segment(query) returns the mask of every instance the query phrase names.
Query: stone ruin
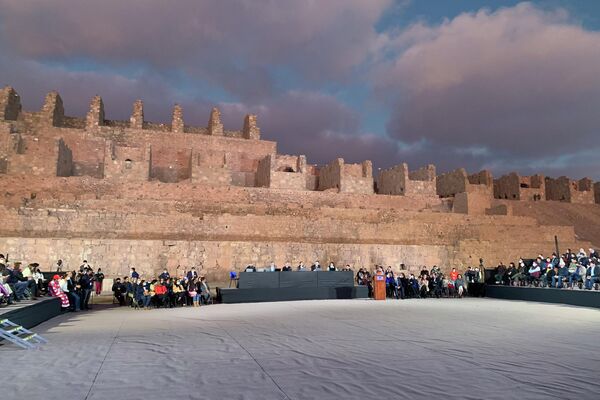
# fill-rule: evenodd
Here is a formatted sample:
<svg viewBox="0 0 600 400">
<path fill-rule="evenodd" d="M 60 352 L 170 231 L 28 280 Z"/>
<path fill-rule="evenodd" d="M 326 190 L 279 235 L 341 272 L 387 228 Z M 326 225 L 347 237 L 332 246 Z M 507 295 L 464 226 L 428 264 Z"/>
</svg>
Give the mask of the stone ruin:
<svg viewBox="0 0 600 400">
<path fill-rule="evenodd" d="M 541 230 L 537 219 L 524 215 L 512 215 L 514 201 L 551 200 L 534 202 L 539 207 L 555 202 L 588 204 L 600 202 L 600 187 L 587 178 L 574 182 L 567 178 L 521 177 L 515 173 L 494 180 L 489 170 L 470 175 L 463 169 L 437 175 L 433 164 L 411 171 L 405 163 L 379 171 L 375 178 L 371 161 L 352 164 L 338 158 L 325 165 L 309 164 L 305 155 L 278 154 L 276 142 L 261 139 L 257 116 L 246 115 L 241 130 L 225 130 L 218 108 L 211 109 L 206 127 L 186 126 L 183 107 L 175 104 L 169 124 L 146 121 L 143 100 L 135 100 L 129 121 L 110 120 L 100 96 L 94 97 L 84 118 L 68 116 L 59 93 L 49 92 L 40 111 L 23 111 L 18 93 L 11 86 L 0 90 L 0 175 L 4 200 L 0 207 L 0 249 L 19 259 L 34 259 L 47 269 L 59 258 L 67 260 L 71 269 L 84 258 L 113 276 L 126 273 L 131 265 L 148 275 L 167 267 L 173 274 L 195 265 L 213 279 L 226 279 L 229 270 L 243 268 L 247 263 L 262 264 L 319 260 L 358 267 L 379 264 L 418 270 L 422 265 L 438 265 L 445 269 L 476 264 L 481 256 L 491 264 L 554 249 L 554 235 L 571 248 L 588 247 L 597 237 L 577 238 L 571 225 L 547 225 Z M 524 232 L 532 226 L 541 232 L 532 238 Z"/>
</svg>

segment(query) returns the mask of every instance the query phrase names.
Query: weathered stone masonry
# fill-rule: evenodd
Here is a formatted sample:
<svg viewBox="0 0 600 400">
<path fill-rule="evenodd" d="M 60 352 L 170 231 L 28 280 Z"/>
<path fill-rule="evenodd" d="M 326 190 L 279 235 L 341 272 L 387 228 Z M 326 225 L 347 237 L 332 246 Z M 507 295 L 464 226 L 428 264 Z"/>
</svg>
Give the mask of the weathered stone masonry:
<svg viewBox="0 0 600 400">
<path fill-rule="evenodd" d="M 242 131 L 225 130 L 218 109 L 212 108 L 206 127 L 185 126 L 183 109 L 176 104 L 168 124 L 145 121 L 142 100 L 135 101 L 129 121 L 109 120 L 101 98 L 95 95 L 85 118 L 67 116 L 59 93 L 49 92 L 40 111 L 22 111 L 18 93 L 8 86 L 0 91 L 0 179 L 3 189 L 3 201 L 0 206 L 0 250 L 15 259 L 36 260 L 46 269 L 61 257 L 73 268 L 85 258 L 111 275 L 124 274 L 132 264 L 148 275 L 167 267 L 173 274 L 195 265 L 214 279 L 225 279 L 230 269 L 242 269 L 247 263 L 262 264 L 321 260 L 361 266 L 404 264 L 410 269 L 436 264 L 446 269 L 476 263 L 480 256 L 493 263 L 553 250 L 555 234 L 565 246 L 585 247 L 598 238 L 576 238 L 573 226 L 539 226 L 537 219 L 512 215 L 510 200 L 534 200 L 537 207 L 543 207 L 547 200 L 592 205 L 600 199 L 598 185 L 586 179 L 574 183 L 565 178 L 550 180 L 541 176 L 523 177 L 514 174 L 494 180 L 488 170 L 470 175 L 463 169 L 437 176 L 433 164 L 409 172 L 406 163 L 378 173 L 375 180 L 370 160 L 354 165 L 339 158 L 324 166 L 309 164 L 305 156 L 277 154 L 276 143 L 261 139 L 256 115 L 245 116 Z M 527 234 L 529 228 L 539 231 L 534 237 Z"/>
</svg>

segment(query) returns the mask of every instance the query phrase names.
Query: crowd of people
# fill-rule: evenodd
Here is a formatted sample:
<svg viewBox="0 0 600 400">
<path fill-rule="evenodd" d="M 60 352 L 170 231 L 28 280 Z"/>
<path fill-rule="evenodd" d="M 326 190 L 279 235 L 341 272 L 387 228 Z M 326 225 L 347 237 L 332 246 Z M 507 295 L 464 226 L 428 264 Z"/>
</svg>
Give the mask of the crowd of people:
<svg viewBox="0 0 600 400">
<path fill-rule="evenodd" d="M 418 276 L 408 272 L 404 264 L 400 264 L 400 272 L 394 272 L 391 266 L 386 267 L 376 265 L 372 274 L 366 267 L 359 268 L 355 275 L 355 281 L 358 286 L 368 286 L 369 295 L 371 298 L 373 293 L 372 280 L 373 274 L 385 274 L 387 297 L 397 299 L 435 297 L 448 297 L 453 296 L 462 297 L 468 293 L 474 296 L 482 296 L 483 273 L 484 269 L 482 258 L 479 267 L 469 267 L 462 275 L 454 268 L 446 277 L 438 266 L 433 266 L 430 271 L 424 266 Z M 343 268 L 338 268 L 333 261 L 323 268 L 318 260 L 308 267 L 301 261 L 294 269 L 288 261 L 280 269 L 272 261 L 268 267 L 258 268 L 252 264 L 247 266 L 244 271 L 249 272 L 261 271 L 266 272 L 285 271 L 349 271 L 354 272 L 350 265 L 346 264 Z M 237 278 L 237 274 L 233 272 L 229 275 L 232 280 Z"/>
<path fill-rule="evenodd" d="M 45 294 L 45 279 L 39 268 L 39 264 L 35 263 L 29 264 L 23 268 L 22 262 L 9 263 L 3 254 L 0 254 L 0 303 L 5 302 L 9 304 L 27 299 L 35 299 Z"/>
<path fill-rule="evenodd" d="M 401 272 L 395 272 L 390 265 L 384 270 L 384 266 L 376 266 L 375 274 L 385 274 L 386 294 L 388 298 L 400 299 L 433 297 L 437 298 L 446 297 L 457 297 L 461 298 L 468 293 L 473 296 L 482 296 L 482 284 L 484 280 L 482 260 L 480 260 L 480 267 L 470 267 L 461 275 L 455 268 L 446 276 L 439 267 L 434 266 L 429 270 L 423 266 L 418 276 L 412 273 L 402 272 L 406 270 L 404 264 L 400 265 Z M 356 274 L 355 278 L 357 285 L 368 287 L 370 298 L 373 292 L 372 275 L 366 268 L 360 268 Z"/>
<path fill-rule="evenodd" d="M 494 283 L 502 285 L 548 287 L 558 288 L 598 290 L 600 285 L 600 256 L 595 250 L 590 248 L 588 253 L 582 247 L 577 254 L 569 250 L 560 256 L 554 253 L 549 257 L 544 257 L 541 253 L 536 259 L 520 259 L 517 266 L 511 262 L 508 267 L 501 263 L 495 268 Z"/>
<path fill-rule="evenodd" d="M 141 309 L 160 308 L 168 308 L 188 306 L 196 307 L 211 304 L 212 300 L 209 286 L 205 276 L 198 274 L 194 267 L 179 277 L 171 277 L 170 273 L 165 269 L 158 277 L 146 279 L 142 278 L 135 268 L 131 268 L 129 276 L 115 279 L 112 288 L 113 293 L 120 306 L 128 306 Z"/>
<path fill-rule="evenodd" d="M 376 266 L 373 273 L 362 267 L 355 273 L 356 285 L 368 287 L 370 297 L 373 292 L 372 282 L 373 274 L 385 275 L 387 297 L 396 299 L 461 296 L 467 295 L 481 296 L 483 283 L 507 285 L 600 290 L 600 255 L 592 248 L 587 252 L 581 249 L 576 253 L 569 250 L 560 256 L 554 253 L 548 258 L 540 254 L 536 259 L 520 259 L 517 265 L 511 262 L 508 267 L 501 263 L 497 266 L 491 279 L 485 282 L 483 259 L 477 267 L 469 267 L 461 274 L 454 267 L 449 274 L 445 274 L 435 265 L 429 270 L 424 266 L 418 275 L 407 272 L 404 265 L 400 264 L 400 272 L 393 271 L 391 267 Z M 103 288 L 104 274 L 99 267 L 95 272 L 85 259 L 77 271 L 63 272 L 63 260 L 58 260 L 55 266 L 56 274 L 47 282 L 37 263 L 24 264 L 20 262 L 8 262 L 4 255 L 0 253 L 0 303 L 4 302 L 9 304 L 48 295 L 60 298 L 63 309 L 74 311 L 90 309 L 91 294 L 101 295 Z M 166 269 L 158 276 L 145 279 L 132 267 L 129 276 L 115 279 L 111 290 L 119 305 L 145 309 L 167 307 L 198 306 L 213 303 L 207 279 L 192 268 L 179 277 L 172 277 Z M 349 264 L 340 269 L 331 261 L 325 268 L 316 260 L 310 267 L 301 262 L 294 269 L 288 261 L 280 270 L 273 262 L 266 268 L 257 269 L 254 265 L 248 265 L 244 271 L 353 271 Z"/>
<path fill-rule="evenodd" d="M 22 262 L 8 262 L 4 255 L 0 253 L 0 301 L 9 304 L 29 299 L 34 300 L 42 296 L 49 295 L 60 298 L 64 309 L 75 311 L 90 309 L 90 298 L 93 291 L 99 296 L 102 291 L 102 284 L 105 276 L 100 268 L 95 272 L 85 259 L 77 271 L 63 272 L 62 260 L 58 260 L 55 267 L 56 273 L 51 279 L 47 280 L 39 267 L 39 263 L 31 263 L 24 267 Z"/>
<path fill-rule="evenodd" d="M 297 271 L 353 271 L 348 263 L 342 268 L 337 267 L 334 262 L 329 262 L 328 267 L 323 267 L 317 259 L 309 268 L 303 261 L 300 261 L 295 269 Z M 290 262 L 286 262 L 281 268 L 277 267 L 275 263 L 271 262 L 269 266 L 264 268 L 258 268 L 254 265 L 250 264 L 245 268 L 245 272 L 269 271 L 273 272 L 277 271 L 288 272 L 294 271 L 294 268 L 292 267 Z"/>
</svg>

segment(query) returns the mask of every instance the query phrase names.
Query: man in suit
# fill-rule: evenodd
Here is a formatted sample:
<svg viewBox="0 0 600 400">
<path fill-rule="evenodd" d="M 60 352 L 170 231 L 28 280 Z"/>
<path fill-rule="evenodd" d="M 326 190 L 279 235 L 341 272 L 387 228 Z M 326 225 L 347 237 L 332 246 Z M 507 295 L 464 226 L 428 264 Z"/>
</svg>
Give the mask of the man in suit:
<svg viewBox="0 0 600 400">
<path fill-rule="evenodd" d="M 197 271 L 196 271 L 195 267 L 192 267 L 190 271 L 189 270 L 186 276 L 189 282 L 190 281 L 198 277 Z"/>
<path fill-rule="evenodd" d="M 588 268 L 586 276 L 587 280 L 586 281 L 586 289 L 591 290 L 594 284 L 600 282 L 600 266 L 592 262 Z"/>
</svg>

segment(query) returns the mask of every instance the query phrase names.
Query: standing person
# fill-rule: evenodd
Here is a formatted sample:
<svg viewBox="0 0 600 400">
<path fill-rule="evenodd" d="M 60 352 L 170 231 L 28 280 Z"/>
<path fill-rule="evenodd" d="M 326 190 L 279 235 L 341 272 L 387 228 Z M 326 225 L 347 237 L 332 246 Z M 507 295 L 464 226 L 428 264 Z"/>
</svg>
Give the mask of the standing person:
<svg viewBox="0 0 600 400">
<path fill-rule="evenodd" d="M 81 288 L 81 310 L 87 310 L 91 309 L 89 306 L 89 302 L 90 298 L 93 288 L 93 271 L 89 267 L 86 272 L 82 273 L 79 280 L 79 284 Z"/>
<path fill-rule="evenodd" d="M 87 272 L 88 269 L 90 269 L 90 267 L 87 260 L 83 260 L 83 264 L 81 266 L 80 264 L 79 271 L 80 273 Z"/>
<path fill-rule="evenodd" d="M 190 281 L 193 279 L 196 279 L 198 276 L 197 272 L 195 268 L 196 267 L 192 267 L 190 271 L 187 272 L 186 276 L 189 282 Z"/>
<path fill-rule="evenodd" d="M 161 274 L 159 275 L 159 279 L 163 279 L 164 281 L 168 281 L 166 280 L 170 279 L 170 275 L 167 269 L 165 268 Z"/>
<path fill-rule="evenodd" d="M 138 279 L 140 276 L 139 274 L 134 267 L 131 267 L 130 272 L 130 277 L 134 279 Z"/>
<path fill-rule="evenodd" d="M 98 297 L 101 294 L 103 285 L 103 281 L 105 277 L 100 267 L 94 276 L 94 278 L 95 292 Z"/>
<path fill-rule="evenodd" d="M 69 300 L 66 294 L 62 290 L 59 282 L 60 276 L 58 275 L 54 275 L 52 281 L 48 284 L 49 291 L 52 297 L 59 297 L 61 301 L 61 306 L 62 310 L 67 310 L 70 306 Z"/>
<path fill-rule="evenodd" d="M 35 267 L 35 271 L 33 274 L 33 278 L 37 285 L 39 295 L 43 292 L 44 288 L 44 284 L 45 280 L 44 276 L 39 267 Z"/>
<path fill-rule="evenodd" d="M 56 264 L 55 266 L 56 272 L 62 272 L 63 270 L 63 263 L 62 259 L 59 259 Z"/>
<path fill-rule="evenodd" d="M 205 276 L 201 276 L 200 281 L 199 289 L 200 295 L 200 300 L 202 304 L 208 305 L 209 300 L 211 299 L 210 290 L 210 289 L 206 280 Z"/>
<path fill-rule="evenodd" d="M 335 271 L 337 270 L 334 263 L 332 262 L 330 262 L 328 267 L 328 271 Z"/>
</svg>

